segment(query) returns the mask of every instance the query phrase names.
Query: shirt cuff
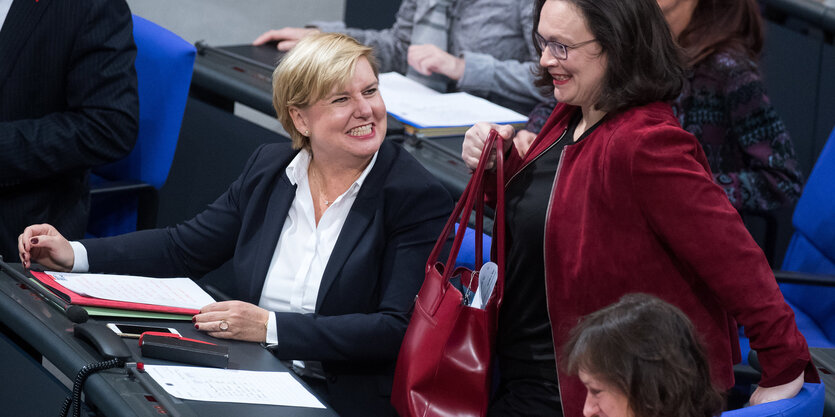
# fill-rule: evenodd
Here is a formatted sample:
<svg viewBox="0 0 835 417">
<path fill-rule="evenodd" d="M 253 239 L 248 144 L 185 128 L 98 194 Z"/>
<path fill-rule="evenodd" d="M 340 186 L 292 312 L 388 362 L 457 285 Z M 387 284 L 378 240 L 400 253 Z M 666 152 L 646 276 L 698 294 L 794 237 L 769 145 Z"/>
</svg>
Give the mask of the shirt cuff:
<svg viewBox="0 0 835 417">
<path fill-rule="evenodd" d="M 77 241 L 71 241 L 70 244 L 73 250 L 74 260 L 73 267 L 71 272 L 89 272 L 89 266 L 88 255 L 85 246 Z"/>
<path fill-rule="evenodd" d="M 277 337 L 277 327 L 276 316 L 275 312 L 270 312 L 267 324 L 267 330 L 266 335 L 265 346 L 268 348 L 277 346 L 278 342 Z"/>
</svg>

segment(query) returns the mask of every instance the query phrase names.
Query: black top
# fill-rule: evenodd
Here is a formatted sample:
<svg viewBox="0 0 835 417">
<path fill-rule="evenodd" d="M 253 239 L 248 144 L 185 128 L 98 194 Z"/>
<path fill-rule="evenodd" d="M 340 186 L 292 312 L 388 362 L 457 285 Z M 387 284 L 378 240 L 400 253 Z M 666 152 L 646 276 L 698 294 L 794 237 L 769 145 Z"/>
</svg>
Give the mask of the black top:
<svg viewBox="0 0 835 417">
<path fill-rule="evenodd" d="M 532 377 L 557 381 L 553 344 L 546 299 L 544 259 L 544 235 L 546 215 L 555 176 L 563 148 L 573 143 L 572 138 L 581 115 L 578 109 L 564 134 L 553 144 L 525 166 L 506 184 L 506 235 L 507 255 L 504 296 L 498 323 L 497 348 L 502 378 L 517 378 Z M 599 123 L 586 131 L 578 140 L 584 139 Z"/>
</svg>

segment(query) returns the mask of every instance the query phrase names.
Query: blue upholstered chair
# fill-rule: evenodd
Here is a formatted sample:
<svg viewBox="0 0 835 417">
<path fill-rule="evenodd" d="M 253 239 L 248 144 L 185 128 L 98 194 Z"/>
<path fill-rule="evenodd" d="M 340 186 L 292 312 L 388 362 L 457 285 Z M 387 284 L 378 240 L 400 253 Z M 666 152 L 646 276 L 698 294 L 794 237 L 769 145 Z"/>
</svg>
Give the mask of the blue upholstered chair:
<svg viewBox="0 0 835 417">
<path fill-rule="evenodd" d="M 835 348 L 835 130 L 833 130 L 806 184 L 802 195 L 794 211 L 792 222 L 795 230 L 785 256 L 781 271 L 775 272 L 783 294 L 795 311 L 797 323 L 810 346 L 818 347 Z"/>
<path fill-rule="evenodd" d="M 835 348 L 835 197 L 835 130 L 833 130 L 813 169 L 795 209 L 792 222 L 795 230 L 786 253 L 781 270 L 775 271 L 775 275 L 785 298 L 794 311 L 797 324 L 810 347 Z M 743 358 L 747 358 L 750 348 L 747 339 L 741 338 L 740 342 Z"/>
<path fill-rule="evenodd" d="M 806 383 L 798 394 L 793 398 L 729 411 L 722 413 L 721 417 L 819 417 L 823 415 L 825 389 L 823 384 Z"/>
<path fill-rule="evenodd" d="M 835 348 L 835 197 L 835 130 L 833 130 L 806 184 L 802 195 L 795 209 L 792 222 L 795 230 L 783 261 L 782 269 L 774 272 L 785 299 L 794 311 L 797 325 L 810 347 Z M 790 410 L 779 414 L 725 414 L 729 416 L 820 416 L 824 405 L 823 387 L 815 384 L 805 384 L 804 390 L 818 390 L 822 393 L 810 392 L 811 396 L 802 398 L 800 402 L 820 396 L 819 406 L 808 413 L 796 413 Z M 740 337 L 740 345 L 743 359 L 748 359 L 751 350 L 747 337 Z M 797 404 L 784 403 L 786 407 L 801 407 Z"/>
<path fill-rule="evenodd" d="M 158 202 L 157 191 L 165 183 L 173 160 L 188 94 L 196 51 L 195 47 L 171 32 L 141 17 L 133 15 L 134 37 L 137 46 L 136 69 L 138 80 L 139 112 L 139 128 L 137 142 L 131 154 L 123 160 L 94 169 L 91 178 L 91 212 L 88 230 L 89 236 L 108 236 L 156 226 L 156 217 Z"/>
</svg>

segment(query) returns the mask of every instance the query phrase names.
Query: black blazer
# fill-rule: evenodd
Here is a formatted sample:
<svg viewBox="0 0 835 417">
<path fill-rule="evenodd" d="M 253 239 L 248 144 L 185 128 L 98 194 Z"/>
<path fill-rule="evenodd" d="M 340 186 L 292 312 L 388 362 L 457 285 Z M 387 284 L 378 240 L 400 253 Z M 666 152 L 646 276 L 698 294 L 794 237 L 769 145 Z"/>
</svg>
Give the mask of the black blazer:
<svg viewBox="0 0 835 417">
<path fill-rule="evenodd" d="M 70 238 L 83 237 L 89 211 L 88 170 L 92 167 L 119 159 L 127 155 L 135 143 L 138 126 L 138 108 L 137 85 L 134 63 L 136 52 L 132 34 L 132 18 L 125 0 L 14 0 L 0 32 L 0 254 L 17 260 L 16 239 L 26 225 L 48 221 Z"/>
<path fill-rule="evenodd" d="M 426 260 L 451 211 L 453 201 L 442 185 L 401 147 L 386 140 L 380 148 L 376 162 L 363 184 L 351 209 L 326 267 L 318 295 L 315 314 L 277 313 L 278 345 L 273 352 L 278 358 L 322 361 L 328 377 L 329 402 L 342 415 L 384 415 L 393 413 L 389 400 L 394 365 L 408 322 L 414 299 L 423 281 Z M 81 241 L 87 247 L 91 271 L 166 276 L 198 277 L 232 259 L 239 299 L 258 304 L 267 271 L 296 190 L 285 174 L 285 168 L 296 154 L 288 144 L 268 144 L 257 149 L 240 176 L 221 197 L 194 218 L 173 228 L 137 232 L 117 237 Z"/>
</svg>

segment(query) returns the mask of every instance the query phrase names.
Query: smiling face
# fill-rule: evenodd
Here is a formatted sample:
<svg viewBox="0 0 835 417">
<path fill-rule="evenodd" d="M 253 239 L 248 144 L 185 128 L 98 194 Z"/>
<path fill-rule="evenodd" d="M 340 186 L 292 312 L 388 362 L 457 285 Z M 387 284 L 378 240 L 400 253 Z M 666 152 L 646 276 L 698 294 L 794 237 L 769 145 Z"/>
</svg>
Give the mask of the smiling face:
<svg viewBox="0 0 835 417">
<path fill-rule="evenodd" d="M 606 71 L 606 58 L 597 42 L 591 42 L 576 48 L 568 48 L 566 60 L 560 60 L 554 57 L 546 47 L 542 52 L 540 64 L 551 76 L 554 87 L 554 96 L 560 102 L 591 109 L 600 96 Z M 537 31 L 547 41 L 555 41 L 567 45 L 574 45 L 594 39 L 584 17 L 574 5 L 564 0 L 548 0 L 543 5 Z"/>
<path fill-rule="evenodd" d="M 299 132 L 309 132 L 310 144 L 315 159 L 321 163 L 328 163 L 343 166 L 362 166 L 368 162 L 381 145 L 386 132 L 386 109 L 378 88 L 378 80 L 366 58 L 362 57 L 357 61 L 353 76 L 344 86 L 338 87 L 321 99 L 303 108 L 293 107 L 289 109 L 294 124 Z"/>
<path fill-rule="evenodd" d="M 615 387 L 605 382 L 594 377 L 593 375 L 580 370 L 579 377 L 587 389 L 587 394 L 583 412 L 584 417 L 634 417 L 629 407 L 628 400 L 625 394 Z"/>
</svg>

